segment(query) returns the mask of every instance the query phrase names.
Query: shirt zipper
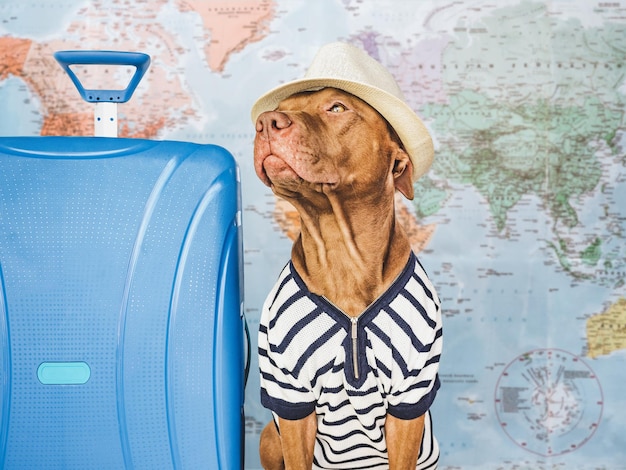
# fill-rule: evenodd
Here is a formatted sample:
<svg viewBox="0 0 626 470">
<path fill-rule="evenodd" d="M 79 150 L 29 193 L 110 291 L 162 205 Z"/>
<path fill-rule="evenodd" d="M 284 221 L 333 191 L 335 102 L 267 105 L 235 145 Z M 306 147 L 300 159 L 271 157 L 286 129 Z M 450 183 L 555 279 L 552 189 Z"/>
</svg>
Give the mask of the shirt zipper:
<svg viewBox="0 0 626 470">
<path fill-rule="evenodd" d="M 358 322 L 358 317 L 351 317 L 351 321 L 352 325 L 351 329 L 352 351 L 353 366 L 354 376 L 356 380 L 359 380 L 358 354 L 358 330 L 357 326 Z"/>
<path fill-rule="evenodd" d="M 334 304 L 334 303 L 324 296 L 322 296 L 323 299 L 334 307 L 338 311 L 345 315 L 350 320 L 351 324 L 351 332 L 352 356 L 352 360 L 354 375 L 355 380 L 359 380 L 360 376 L 358 354 L 358 322 L 359 318 L 363 313 L 355 317 L 350 316 Z M 365 311 L 369 310 L 369 305 L 368 307 Z"/>
</svg>

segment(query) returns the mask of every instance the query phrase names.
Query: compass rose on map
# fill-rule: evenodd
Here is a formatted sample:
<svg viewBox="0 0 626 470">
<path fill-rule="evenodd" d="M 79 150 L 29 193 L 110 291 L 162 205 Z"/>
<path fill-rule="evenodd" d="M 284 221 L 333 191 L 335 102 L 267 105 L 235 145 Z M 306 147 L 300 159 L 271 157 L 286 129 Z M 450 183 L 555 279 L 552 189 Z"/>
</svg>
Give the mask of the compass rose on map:
<svg viewBox="0 0 626 470">
<path fill-rule="evenodd" d="M 597 428 L 602 415 L 603 403 L 602 389 L 594 372 L 581 358 L 568 352 L 557 349 L 537 349 L 519 356 L 506 366 L 497 383 L 495 397 L 496 411 L 500 425 L 505 432 L 516 444 L 530 452 L 546 457 L 555 456 L 576 450 L 589 440 Z"/>
</svg>

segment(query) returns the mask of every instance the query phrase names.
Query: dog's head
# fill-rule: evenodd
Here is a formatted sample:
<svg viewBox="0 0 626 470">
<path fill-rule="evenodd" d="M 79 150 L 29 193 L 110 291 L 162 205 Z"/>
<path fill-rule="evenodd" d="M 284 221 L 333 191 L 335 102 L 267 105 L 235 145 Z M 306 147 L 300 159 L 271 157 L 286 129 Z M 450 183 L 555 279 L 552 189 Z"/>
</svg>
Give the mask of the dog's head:
<svg viewBox="0 0 626 470">
<path fill-rule="evenodd" d="M 374 197 L 381 192 L 398 190 L 409 199 L 413 199 L 412 164 L 399 139 L 387 122 L 377 111 L 356 96 L 334 88 L 325 88 L 319 91 L 298 93 L 282 101 L 276 110 L 262 113 L 257 120 L 254 147 L 254 163 L 256 172 L 260 179 L 278 195 L 288 199 L 313 197 L 334 192 L 345 198 L 370 196 Z"/>
</svg>

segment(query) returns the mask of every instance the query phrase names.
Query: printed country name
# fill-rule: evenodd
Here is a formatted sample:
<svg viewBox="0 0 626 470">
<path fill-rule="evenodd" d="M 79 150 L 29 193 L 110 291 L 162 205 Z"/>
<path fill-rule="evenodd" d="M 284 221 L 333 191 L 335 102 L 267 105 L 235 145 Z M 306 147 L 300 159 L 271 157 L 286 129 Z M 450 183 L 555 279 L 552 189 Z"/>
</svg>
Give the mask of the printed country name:
<svg viewBox="0 0 626 470">
<path fill-rule="evenodd" d="M 440 374 L 439 376 L 441 381 L 444 383 L 478 383 L 478 381 L 473 374 Z"/>
</svg>

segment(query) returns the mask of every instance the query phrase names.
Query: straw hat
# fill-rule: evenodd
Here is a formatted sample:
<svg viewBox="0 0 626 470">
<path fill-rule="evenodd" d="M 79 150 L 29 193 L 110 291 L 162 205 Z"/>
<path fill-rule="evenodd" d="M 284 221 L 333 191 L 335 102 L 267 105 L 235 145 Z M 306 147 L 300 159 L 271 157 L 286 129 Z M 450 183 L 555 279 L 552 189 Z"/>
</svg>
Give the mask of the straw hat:
<svg viewBox="0 0 626 470">
<path fill-rule="evenodd" d="M 414 167 L 413 176 L 414 181 L 426 173 L 431 165 L 434 157 L 433 143 L 430 134 L 422 121 L 406 103 L 402 93 L 392 75 L 378 62 L 362 50 L 348 44 L 338 42 L 325 45 L 317 53 L 304 78 L 281 85 L 261 96 L 252 107 L 251 116 L 254 123 L 262 112 L 275 110 L 283 99 L 300 92 L 317 90 L 327 87 L 337 88 L 357 96 L 378 111 L 390 124 L 395 129 L 412 161 Z"/>
</svg>

